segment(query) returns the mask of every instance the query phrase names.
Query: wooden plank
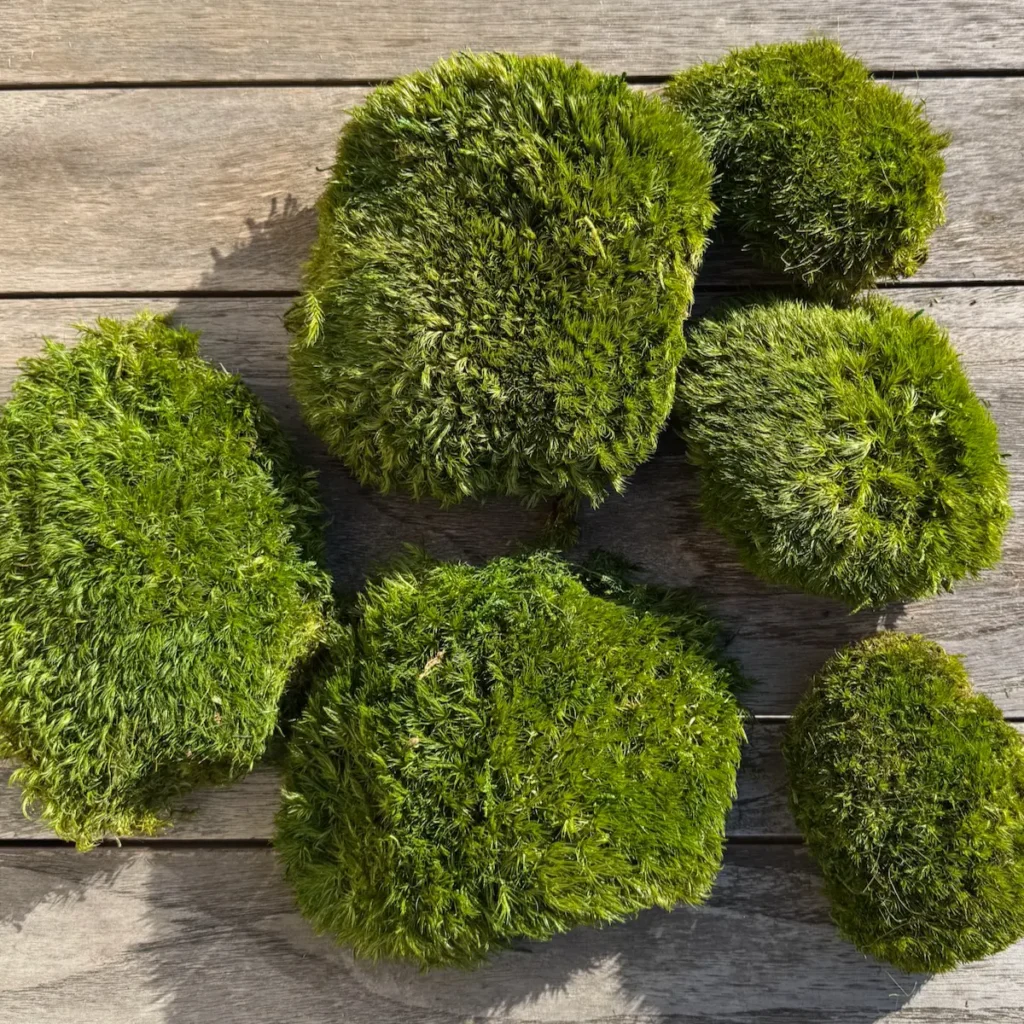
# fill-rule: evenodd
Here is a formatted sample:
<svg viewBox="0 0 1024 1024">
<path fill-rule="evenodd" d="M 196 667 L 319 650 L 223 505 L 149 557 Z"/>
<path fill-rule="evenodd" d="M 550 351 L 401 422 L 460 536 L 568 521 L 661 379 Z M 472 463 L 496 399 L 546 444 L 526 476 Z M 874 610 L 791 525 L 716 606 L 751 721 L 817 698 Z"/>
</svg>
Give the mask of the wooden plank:
<svg viewBox="0 0 1024 1024">
<path fill-rule="evenodd" d="M 315 229 L 312 205 L 322 188 L 345 111 L 365 98 L 365 88 L 262 88 L 16 91 L 0 93 L 0 135 L 3 139 L 2 171 L 5 193 L 5 246 L 0 268 L 0 293 L 62 294 L 92 292 L 295 290 Z M 915 97 L 925 98 L 936 125 L 953 130 L 955 140 L 948 152 L 949 223 L 936 234 L 931 258 L 918 276 L 919 281 L 1024 281 L 1024 178 L 1021 174 L 1017 126 L 1024 101 L 1024 78 L 955 80 L 937 79 L 897 83 Z M 743 265 L 713 258 L 703 279 L 749 277 Z"/>
<path fill-rule="evenodd" d="M 748 742 L 744 749 L 737 787 L 738 793 L 727 822 L 727 835 L 733 839 L 799 840 L 799 834 L 788 807 L 788 784 L 781 747 L 786 721 L 754 719 L 747 724 Z M 280 802 L 280 778 L 275 766 L 263 765 L 237 785 L 196 791 L 187 798 L 186 804 L 190 813 L 159 838 L 168 840 L 201 841 L 246 841 L 269 840 L 273 833 L 273 821 Z M 0 843 L 11 840 L 53 839 L 53 834 L 38 820 L 25 818 L 21 809 L 19 788 L 9 784 L 11 762 L 0 762 Z M 1014 727 L 1024 735 L 1024 724 L 1017 723 Z"/>
<path fill-rule="evenodd" d="M 1005 535 L 1002 564 L 973 581 L 962 583 L 952 595 L 850 615 L 840 604 L 761 583 L 739 564 L 730 544 L 702 521 L 697 505 L 698 481 L 682 455 L 665 443 L 656 458 L 638 469 L 626 494 L 609 499 L 600 509 L 583 512 L 583 539 L 587 544 L 618 550 L 636 564 L 650 568 L 651 578 L 667 585 L 696 587 L 722 619 L 732 636 L 730 651 L 756 681 L 747 698 L 753 711 L 766 714 L 791 712 L 810 676 L 840 646 L 885 628 L 925 634 L 964 658 L 977 688 L 986 693 L 1010 716 L 1024 716 L 1024 418 L 1024 350 L 1019 343 L 1024 325 L 1024 289 L 1007 288 L 887 289 L 885 295 L 912 309 L 924 309 L 949 328 L 978 394 L 987 401 L 1000 428 L 1002 449 L 1008 456 L 1012 505 L 1017 513 Z"/>
<path fill-rule="evenodd" d="M 367 89 L 285 89 L 143 90 L 0 93 L 0 136 L 3 140 L 2 173 L 9 219 L 4 233 L 8 248 L 0 265 L 0 292 L 156 291 L 294 289 L 316 227 L 312 204 L 323 185 L 345 109 L 362 101 Z"/>
<path fill-rule="evenodd" d="M 114 12 L 85 0 L 8 0 L 0 49 L 0 83 L 156 81 L 379 79 L 410 71 L 457 49 L 556 52 L 613 73 L 667 75 L 684 65 L 716 57 L 735 46 L 827 35 L 835 37 L 875 68 L 931 69 L 1020 67 L 1024 36 L 1024 15 L 1015 0 L 917 0 L 913 18 L 894 19 L 887 0 L 776 0 L 772 3 L 726 0 L 693 15 L 671 0 L 612 0 L 596 5 L 584 0 L 531 0 L 496 7 L 471 0 L 422 0 L 414 5 L 394 0 L 368 5 L 358 0 L 294 0 L 285 6 L 274 0 L 184 0 L 170 5 L 159 0 L 124 0 Z"/>
<path fill-rule="evenodd" d="M 755 713 L 782 714 L 791 711 L 810 676 L 838 646 L 885 627 L 925 633 L 966 657 L 976 685 L 1012 716 L 1024 715 L 1024 464 L 1024 288 L 904 288 L 885 292 L 912 309 L 926 309 L 949 327 L 979 393 L 989 402 L 1000 427 L 1012 479 L 1012 501 L 1019 514 L 1008 529 L 1002 565 L 950 595 L 876 613 L 849 615 L 841 605 L 762 584 L 738 564 L 730 546 L 699 520 L 695 474 L 685 463 L 680 443 L 668 432 L 657 456 L 638 471 L 627 491 L 582 514 L 582 550 L 596 546 L 619 551 L 650 572 L 651 578 L 667 585 L 697 587 L 733 636 L 730 649 L 756 681 L 746 698 Z M 328 546 L 330 566 L 342 588 L 357 590 L 370 570 L 398 553 L 404 543 L 417 543 L 439 558 L 479 560 L 515 550 L 538 535 L 547 510 L 529 510 L 510 500 L 441 509 L 434 504 L 378 495 L 358 486 L 305 429 L 288 390 L 285 333 L 280 320 L 289 299 L 215 299 L 192 296 L 177 300 L 12 300 L 0 302 L 0 399 L 8 394 L 17 358 L 37 351 L 42 333 L 70 341 L 69 323 L 101 315 L 123 316 L 142 305 L 173 312 L 178 320 L 205 331 L 203 346 L 207 357 L 242 375 L 263 397 L 293 435 L 303 456 L 321 470 L 321 490 L 329 511 Z M 700 305 L 705 310 L 713 299 L 705 295 Z"/>
<path fill-rule="evenodd" d="M 253 773 L 232 786 L 210 787 L 195 791 L 184 798 L 176 826 L 161 835 L 160 839 L 191 841 L 248 841 L 269 839 L 273 832 L 273 820 L 280 802 L 280 775 L 273 767 L 259 766 Z M 37 817 L 26 817 L 21 807 L 21 788 L 9 781 L 14 762 L 0 760 L 0 843 L 12 840 L 55 840 L 55 834 Z"/>
<path fill-rule="evenodd" d="M 598 1024 L 753 1024 L 1012 1024 L 1024 1016 L 1024 944 L 945 976 L 908 975 L 866 958 L 839 937 L 830 922 L 815 867 L 802 847 L 746 846 L 731 848 L 708 906 L 646 913 L 631 922 L 602 929 L 580 929 L 546 943 L 518 943 L 475 971 L 417 971 L 413 966 L 355 961 L 349 951 L 313 934 L 296 911 L 270 850 L 100 850 L 85 856 L 62 850 L 0 849 L 0 940 L 5 954 L 0 980 L 0 1015 L 5 1021 L 65 1024 L 72 1006 L 75 1024 L 102 1024 L 119 1019 L 145 1024 L 172 1021 L 186 1024 L 345 1020 L 346 1024 L 463 1024 L 468 1021 Z"/>
<path fill-rule="evenodd" d="M 236 786 L 198 790 L 186 799 L 191 813 L 161 837 L 170 840 L 267 840 L 273 833 L 273 820 L 280 801 L 280 782 L 277 770 L 270 765 L 261 767 Z M 788 810 L 785 774 L 780 745 L 784 726 L 783 722 L 754 720 L 747 725 L 748 739 L 738 783 L 738 796 L 729 819 L 727 831 L 731 837 L 795 838 L 797 831 Z M 53 839 L 53 834 L 38 820 L 26 818 L 22 813 L 20 789 L 9 784 L 11 762 L 0 762 L 0 840 Z"/>
</svg>

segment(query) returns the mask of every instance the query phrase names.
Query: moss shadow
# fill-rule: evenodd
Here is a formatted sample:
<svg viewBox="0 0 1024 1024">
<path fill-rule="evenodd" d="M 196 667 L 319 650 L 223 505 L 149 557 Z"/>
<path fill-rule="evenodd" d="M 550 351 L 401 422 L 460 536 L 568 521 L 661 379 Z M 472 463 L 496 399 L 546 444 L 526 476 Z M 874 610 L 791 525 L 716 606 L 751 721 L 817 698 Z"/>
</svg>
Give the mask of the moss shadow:
<svg viewBox="0 0 1024 1024">
<path fill-rule="evenodd" d="M 202 331 L 201 349 L 206 358 L 240 375 L 265 402 L 284 428 L 303 462 L 318 471 L 327 524 L 327 563 L 340 590 L 348 593 L 359 588 L 374 569 L 397 556 L 406 544 L 418 545 L 436 558 L 481 561 L 522 548 L 540 536 L 548 509 L 528 509 L 515 500 L 499 499 L 444 508 L 432 501 L 415 501 L 403 495 L 382 495 L 361 486 L 305 426 L 289 387 L 288 336 L 282 321 L 293 298 L 291 294 L 230 295 L 237 279 L 286 258 L 291 259 L 297 248 L 307 251 L 315 230 L 315 210 L 289 197 L 271 203 L 266 219 L 246 222 L 244 239 L 229 253 L 213 252 L 213 263 L 194 293 L 180 299 L 171 313 L 174 320 Z"/>
</svg>

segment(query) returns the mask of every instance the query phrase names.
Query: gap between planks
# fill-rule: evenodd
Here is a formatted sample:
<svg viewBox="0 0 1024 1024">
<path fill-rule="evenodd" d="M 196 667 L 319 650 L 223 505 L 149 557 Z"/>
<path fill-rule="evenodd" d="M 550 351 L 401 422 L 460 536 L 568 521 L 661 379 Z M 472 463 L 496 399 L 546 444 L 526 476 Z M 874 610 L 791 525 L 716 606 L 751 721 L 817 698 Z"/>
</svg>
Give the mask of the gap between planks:
<svg viewBox="0 0 1024 1024">
<path fill-rule="evenodd" d="M 32 81 L 7 83 L 0 81 L 0 92 L 32 92 L 47 91 L 196 89 L 349 88 L 373 89 L 394 82 L 397 76 L 376 78 L 304 78 L 201 79 L 121 80 L 113 79 L 102 81 Z M 870 73 L 875 80 L 885 82 L 949 79 L 1014 78 L 1024 77 L 1024 68 L 949 68 L 924 69 L 904 68 L 871 68 Z M 663 87 L 672 76 L 661 74 L 625 74 L 621 77 L 632 86 Z"/>
</svg>

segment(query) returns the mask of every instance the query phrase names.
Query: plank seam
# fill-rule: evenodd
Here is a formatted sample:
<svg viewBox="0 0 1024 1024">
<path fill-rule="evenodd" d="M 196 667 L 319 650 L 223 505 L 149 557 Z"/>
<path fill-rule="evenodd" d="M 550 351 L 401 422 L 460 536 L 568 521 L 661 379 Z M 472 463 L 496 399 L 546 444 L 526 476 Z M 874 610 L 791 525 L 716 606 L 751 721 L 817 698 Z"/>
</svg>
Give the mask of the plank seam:
<svg viewBox="0 0 1024 1024">
<path fill-rule="evenodd" d="M 966 287 L 983 288 L 1012 287 L 1024 287 L 1024 278 L 990 279 L 949 279 L 939 280 L 909 279 L 893 281 L 877 281 L 874 287 L 881 290 L 900 289 L 946 289 Z"/>
<path fill-rule="evenodd" d="M 47 80 L 24 82 L 0 83 L 0 92 L 116 90 L 287 88 L 371 88 L 394 81 L 395 76 L 376 78 L 325 77 L 321 78 L 187 79 L 167 79 L 153 80 L 131 79 L 89 80 L 64 82 Z M 870 70 L 876 80 L 977 79 L 1024 78 L 1024 68 L 889 68 Z M 669 74 L 635 74 L 623 73 L 622 77 L 630 84 L 656 86 L 664 84 L 669 80 Z"/>
</svg>

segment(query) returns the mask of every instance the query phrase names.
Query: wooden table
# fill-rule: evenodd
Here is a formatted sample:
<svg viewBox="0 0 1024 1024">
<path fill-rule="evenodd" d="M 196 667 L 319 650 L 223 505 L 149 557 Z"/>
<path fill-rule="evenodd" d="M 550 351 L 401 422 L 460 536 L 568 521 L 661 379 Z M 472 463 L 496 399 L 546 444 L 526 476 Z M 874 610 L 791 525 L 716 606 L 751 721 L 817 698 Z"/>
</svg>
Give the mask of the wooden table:
<svg viewBox="0 0 1024 1024">
<path fill-rule="evenodd" d="M 288 391 L 282 314 L 294 293 L 315 226 L 311 205 L 323 185 L 338 127 L 375 82 L 414 69 L 458 47 L 561 53 L 653 88 L 676 68 L 751 42 L 835 35 L 895 86 L 926 101 L 931 120 L 954 133 L 948 157 L 949 224 L 936 236 L 932 258 L 915 279 L 885 292 L 911 308 L 927 310 L 949 327 L 975 384 L 1001 426 L 1018 514 L 1024 505 L 1024 3 L 1013 0 L 754 0 L 524 0 L 509 4 L 464 0 L 5 0 L 0 13 L 0 393 L 7 395 L 18 357 L 37 351 L 43 334 L 69 340 L 72 322 L 149 306 L 203 330 L 206 356 L 241 374 L 272 406 L 318 469 L 333 519 L 329 535 L 332 566 L 342 584 L 356 588 L 373 565 L 411 541 L 442 557 L 481 560 L 533 535 L 542 515 L 506 502 L 447 510 L 365 492 L 304 431 Z M 759 584 L 695 514 L 695 482 L 677 443 L 669 437 L 623 495 L 583 515 L 582 546 L 612 548 L 648 568 L 654 581 L 698 587 L 736 635 L 731 648 L 758 682 L 747 699 L 754 714 L 725 864 L 710 905 L 515 947 L 476 972 L 419 972 L 404 966 L 366 964 L 312 934 L 293 906 L 267 842 L 278 791 L 273 769 L 261 769 L 239 786 L 197 796 L 198 813 L 159 841 L 110 845 L 80 856 L 21 815 L 18 791 L 0 789 L 0 1024 L 319 1022 L 456 1024 L 474 1020 L 642 1022 L 1004 1024 L 1024 1021 L 1024 945 L 944 977 L 907 976 L 863 957 L 834 933 L 816 874 L 786 809 L 779 737 L 807 679 L 836 646 L 886 626 L 923 632 L 965 656 L 976 683 L 1015 721 L 1024 722 L 1024 519 L 1010 526 L 1002 566 L 950 596 L 874 614 L 848 615 L 837 605 Z M 704 309 L 727 287 L 751 284 L 744 268 L 713 258 L 698 285 Z"/>
</svg>

